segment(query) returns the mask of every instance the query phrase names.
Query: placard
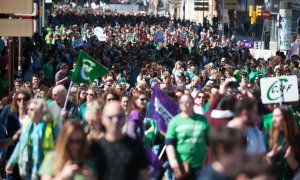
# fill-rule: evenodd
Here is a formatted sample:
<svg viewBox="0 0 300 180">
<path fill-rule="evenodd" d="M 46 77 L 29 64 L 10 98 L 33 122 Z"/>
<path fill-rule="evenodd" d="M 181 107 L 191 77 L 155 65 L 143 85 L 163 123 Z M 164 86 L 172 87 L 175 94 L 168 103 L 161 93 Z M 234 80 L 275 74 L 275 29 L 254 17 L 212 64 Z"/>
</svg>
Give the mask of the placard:
<svg viewBox="0 0 300 180">
<path fill-rule="evenodd" d="M 293 75 L 291 76 L 272 77 L 266 78 L 261 78 L 260 81 L 261 97 L 263 104 L 277 103 L 284 102 L 297 102 L 299 99 L 298 87 L 298 83 L 297 76 Z"/>
<path fill-rule="evenodd" d="M 75 39 L 72 43 L 73 48 L 77 48 L 83 46 L 83 40 L 81 39 Z"/>
</svg>

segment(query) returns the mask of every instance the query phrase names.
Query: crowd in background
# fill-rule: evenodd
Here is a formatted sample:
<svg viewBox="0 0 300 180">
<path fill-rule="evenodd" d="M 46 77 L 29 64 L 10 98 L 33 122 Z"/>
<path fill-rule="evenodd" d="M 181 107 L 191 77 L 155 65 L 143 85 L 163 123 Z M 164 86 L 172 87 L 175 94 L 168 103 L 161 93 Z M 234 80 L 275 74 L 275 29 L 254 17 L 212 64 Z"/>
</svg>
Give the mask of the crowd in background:
<svg viewBox="0 0 300 180">
<path fill-rule="evenodd" d="M 299 56 L 294 55 L 288 60 L 283 52 L 277 52 L 275 56 L 268 59 L 254 59 L 243 42 L 235 34 L 227 36 L 219 34 L 219 29 L 216 18 L 210 24 L 206 18 L 204 25 L 192 22 L 163 17 L 157 17 L 140 14 L 121 14 L 55 6 L 49 16 L 49 24 L 44 30 L 43 35 L 36 34 L 24 41 L 23 55 L 25 59 L 23 65 L 24 76 L 15 78 L 13 92 L 8 92 L 7 67 L 7 51 L 4 42 L 0 39 L 0 72 L 0 93 L 1 97 L 0 132 L 1 161 L 6 167 L 6 179 L 67 179 L 71 178 L 96 179 L 163 179 L 175 179 L 212 179 L 296 179 L 300 161 L 299 136 L 300 104 L 296 102 L 282 105 L 276 104 L 263 104 L 260 95 L 260 78 L 294 75 L 299 76 Z M 145 118 L 152 90 L 156 84 L 178 104 L 180 111 L 169 123 L 167 132 L 160 131 L 155 119 Z M 76 64 L 77 55 L 81 49 L 109 69 L 109 74 L 96 80 L 91 84 L 72 84 L 68 98 L 67 93 Z M 163 165 L 154 176 L 148 173 L 152 162 L 145 150 L 145 146 L 150 147 L 151 151 L 158 156 L 162 153 Z M 100 40 L 94 29 L 101 26 L 105 35 L 105 40 Z M 74 45 L 74 41 L 81 42 L 79 46 Z"/>
</svg>

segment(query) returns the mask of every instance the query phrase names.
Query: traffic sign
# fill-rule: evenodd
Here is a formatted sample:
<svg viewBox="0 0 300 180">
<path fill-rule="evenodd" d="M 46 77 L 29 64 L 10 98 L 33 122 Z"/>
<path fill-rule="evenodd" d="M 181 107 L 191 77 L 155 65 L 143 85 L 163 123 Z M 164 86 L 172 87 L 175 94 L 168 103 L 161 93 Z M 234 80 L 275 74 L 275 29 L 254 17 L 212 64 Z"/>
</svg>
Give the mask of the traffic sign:
<svg viewBox="0 0 300 180">
<path fill-rule="evenodd" d="M 0 19 L 0 36 L 22 37 L 31 37 L 35 31 L 36 33 L 37 31 L 37 22 L 36 20 L 28 19 Z"/>
<path fill-rule="evenodd" d="M 194 2 L 194 6 L 199 6 L 204 7 L 202 6 L 207 7 L 209 6 L 209 3 L 207 2 Z"/>
<path fill-rule="evenodd" d="M 198 7 L 194 7 L 194 11 L 208 11 L 210 9 L 208 7 L 204 7 L 204 8 L 200 6 Z"/>
<path fill-rule="evenodd" d="M 266 10 L 263 10 L 261 13 L 262 18 L 265 19 L 269 19 L 270 17 L 270 11 Z"/>
<path fill-rule="evenodd" d="M 0 13 L 12 13 L 12 14 L 16 13 L 29 14 L 33 13 L 33 0 L 1 0 L 0 11 Z"/>
</svg>

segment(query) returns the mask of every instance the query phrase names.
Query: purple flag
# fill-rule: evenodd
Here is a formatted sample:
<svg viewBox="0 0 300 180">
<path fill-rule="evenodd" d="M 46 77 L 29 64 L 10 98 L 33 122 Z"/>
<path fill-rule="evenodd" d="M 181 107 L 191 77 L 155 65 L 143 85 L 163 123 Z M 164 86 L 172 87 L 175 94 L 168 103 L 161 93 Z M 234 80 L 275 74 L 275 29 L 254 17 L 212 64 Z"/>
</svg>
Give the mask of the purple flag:
<svg viewBox="0 0 300 180">
<path fill-rule="evenodd" d="M 248 40 L 244 40 L 244 44 L 246 48 L 250 48 L 249 49 L 254 47 L 254 39 L 246 39 Z"/>
<path fill-rule="evenodd" d="M 179 113 L 179 108 L 176 102 L 172 99 L 164 92 L 160 89 L 158 84 L 156 84 L 153 89 L 153 90 L 150 101 L 150 105 L 147 111 L 146 116 L 147 117 L 153 119 L 157 121 L 158 128 L 161 132 L 166 133 L 167 129 L 167 126 L 169 122 L 173 117 Z"/>
<path fill-rule="evenodd" d="M 150 147 L 146 146 L 144 148 L 148 158 L 150 165 L 151 165 L 149 174 L 151 178 L 155 178 L 155 177 L 162 167 L 163 163 L 163 161 L 157 158 L 159 157 L 154 153 Z"/>
</svg>

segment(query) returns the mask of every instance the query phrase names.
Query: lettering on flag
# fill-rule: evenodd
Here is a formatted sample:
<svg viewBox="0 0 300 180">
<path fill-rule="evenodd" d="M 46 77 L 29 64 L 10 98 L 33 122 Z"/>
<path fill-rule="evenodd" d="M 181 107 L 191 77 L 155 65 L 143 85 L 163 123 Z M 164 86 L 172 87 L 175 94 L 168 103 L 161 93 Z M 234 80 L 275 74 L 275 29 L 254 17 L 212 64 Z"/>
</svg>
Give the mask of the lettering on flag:
<svg viewBox="0 0 300 180">
<path fill-rule="evenodd" d="M 150 105 L 147 111 L 146 116 L 148 118 L 150 118 L 156 120 L 158 127 L 159 130 L 164 133 L 167 131 L 167 127 L 172 118 L 180 112 L 178 105 L 178 104 L 163 91 L 159 88 L 159 84 L 156 84 L 153 89 L 152 94 L 150 100 Z"/>
<path fill-rule="evenodd" d="M 157 97 L 155 97 L 154 105 L 155 107 L 155 111 L 159 113 L 165 120 L 167 123 L 172 119 L 173 115 L 162 105 Z"/>
<path fill-rule="evenodd" d="M 81 76 L 82 79 L 86 81 L 90 81 L 90 78 L 89 73 L 95 68 L 96 64 L 93 62 L 87 59 L 83 59 L 83 65 L 80 72 Z"/>
</svg>

